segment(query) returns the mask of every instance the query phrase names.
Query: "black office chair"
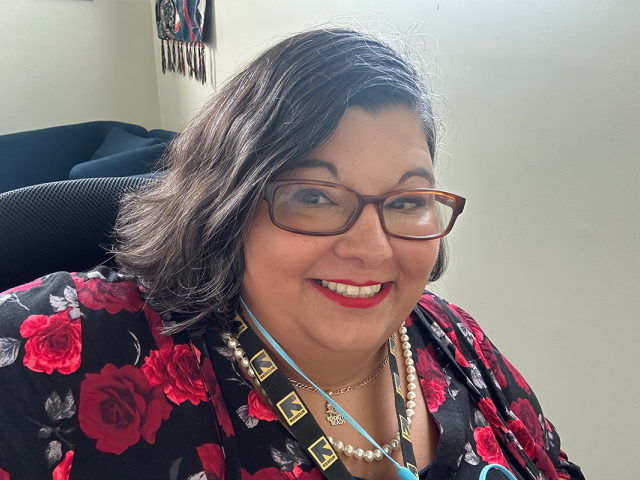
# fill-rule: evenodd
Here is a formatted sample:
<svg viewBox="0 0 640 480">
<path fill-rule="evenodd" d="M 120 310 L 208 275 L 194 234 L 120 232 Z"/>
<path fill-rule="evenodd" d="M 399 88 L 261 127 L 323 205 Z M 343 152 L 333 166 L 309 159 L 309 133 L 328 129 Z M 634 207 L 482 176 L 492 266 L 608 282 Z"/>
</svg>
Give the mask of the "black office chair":
<svg viewBox="0 0 640 480">
<path fill-rule="evenodd" d="M 30 186 L 0 194 L 0 292 L 55 271 L 84 271 L 101 264 L 114 266 L 113 258 L 106 249 L 113 241 L 112 232 L 118 209 L 118 203 L 125 192 L 138 188 L 150 180 L 145 178 L 118 177 L 114 178 L 95 178 L 54 182 Z"/>
</svg>

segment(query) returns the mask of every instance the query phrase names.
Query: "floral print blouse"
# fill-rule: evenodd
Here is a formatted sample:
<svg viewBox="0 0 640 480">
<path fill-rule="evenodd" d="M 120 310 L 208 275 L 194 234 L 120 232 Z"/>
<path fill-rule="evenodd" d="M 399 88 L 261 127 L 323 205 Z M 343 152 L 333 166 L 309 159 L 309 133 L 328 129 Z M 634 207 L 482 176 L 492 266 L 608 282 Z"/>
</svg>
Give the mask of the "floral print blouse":
<svg viewBox="0 0 640 480">
<path fill-rule="evenodd" d="M 171 480 L 322 480 L 323 475 L 258 394 L 218 334 L 211 332 L 191 341 L 184 333 L 165 337 L 159 330 L 173 321 L 168 314 L 162 317 L 143 301 L 137 282 L 105 267 L 81 274 L 56 273 L 0 294 L 0 480 L 166 479 Z M 527 382 L 497 350 L 468 313 L 427 292 L 419 301 L 426 320 L 412 314 L 406 322 L 420 383 L 429 410 L 441 432 L 435 459 L 420 475 L 421 479 L 447 479 L 476 480 L 484 466 L 493 462 L 509 468 L 518 479 L 584 479 L 579 468 L 567 460 L 554 427 L 545 417 Z"/>
</svg>

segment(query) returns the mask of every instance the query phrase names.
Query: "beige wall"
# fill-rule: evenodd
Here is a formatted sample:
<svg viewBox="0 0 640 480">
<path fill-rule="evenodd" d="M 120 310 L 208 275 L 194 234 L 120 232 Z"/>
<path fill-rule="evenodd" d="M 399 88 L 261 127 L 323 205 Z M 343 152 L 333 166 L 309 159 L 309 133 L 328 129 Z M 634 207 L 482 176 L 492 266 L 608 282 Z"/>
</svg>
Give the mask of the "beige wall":
<svg viewBox="0 0 640 480">
<path fill-rule="evenodd" d="M 2 4 L 0 21 L 0 134 L 96 120 L 116 120 L 140 124 L 148 128 L 160 127 L 160 115 L 152 38 L 153 34 L 148 0 L 0 0 Z"/>
<path fill-rule="evenodd" d="M 433 35 L 439 41 L 425 40 L 436 52 L 450 110 L 444 147 L 449 154 L 439 156 L 441 186 L 468 197 L 468 207 L 451 237 L 453 259 L 450 273 L 432 288 L 475 315 L 497 345 L 520 368 L 535 389 L 546 412 L 561 432 L 563 447 L 591 479 L 640 479 L 640 468 L 635 458 L 640 446 L 640 382 L 637 370 L 640 360 L 640 157 L 640 9 L 640 3 L 625 0 L 531 2 L 523 0 L 448 1 L 444 0 L 331 1 L 327 0 L 217 0 L 209 25 L 215 28 L 215 65 L 218 84 L 276 39 L 337 15 L 358 14 L 358 19 L 371 19 L 370 11 L 405 32 L 419 23 L 421 33 Z M 163 125 L 184 125 L 194 110 L 213 90 L 166 77 L 160 83 Z M 163 98 L 163 92 L 189 100 L 181 105 L 177 98 Z"/>
</svg>

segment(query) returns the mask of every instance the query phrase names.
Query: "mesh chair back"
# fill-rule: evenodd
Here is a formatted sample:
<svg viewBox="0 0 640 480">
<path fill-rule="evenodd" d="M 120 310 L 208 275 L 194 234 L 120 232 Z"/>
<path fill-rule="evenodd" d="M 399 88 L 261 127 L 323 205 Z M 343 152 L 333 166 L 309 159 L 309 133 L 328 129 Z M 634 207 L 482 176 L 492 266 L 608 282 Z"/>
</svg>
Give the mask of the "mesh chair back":
<svg viewBox="0 0 640 480">
<path fill-rule="evenodd" d="M 119 201 L 125 192 L 138 188 L 150 180 L 141 178 L 120 177 L 116 178 L 95 178 L 47 183 L 30 186 L 0 194 L 0 292 L 52 272 L 63 270 L 71 272 L 86 270 L 101 264 L 115 265 L 107 249 L 114 242 L 111 235 L 117 214 Z"/>
</svg>

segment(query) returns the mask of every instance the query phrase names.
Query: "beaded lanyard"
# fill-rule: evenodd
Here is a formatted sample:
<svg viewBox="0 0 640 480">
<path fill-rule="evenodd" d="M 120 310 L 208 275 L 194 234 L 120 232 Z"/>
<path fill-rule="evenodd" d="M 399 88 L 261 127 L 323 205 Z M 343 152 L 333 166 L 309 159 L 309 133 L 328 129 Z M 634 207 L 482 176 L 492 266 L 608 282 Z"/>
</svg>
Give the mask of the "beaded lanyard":
<svg viewBox="0 0 640 480">
<path fill-rule="evenodd" d="M 262 341 L 240 316 L 236 314 L 233 330 L 242 346 L 259 381 L 267 396 L 280 412 L 294 437 L 317 465 L 328 480 L 354 480 L 332 447 L 324 433 L 285 375 L 270 357 Z M 396 409 L 404 467 L 400 465 L 387 454 L 348 413 L 341 408 L 335 401 L 313 383 L 288 356 L 256 319 L 241 298 L 242 303 L 255 325 L 273 349 L 307 381 L 316 388 L 318 393 L 349 423 L 393 463 L 401 480 L 415 480 L 418 475 L 407 419 L 403 395 L 400 386 L 397 361 L 395 357 L 395 344 L 391 337 L 388 342 L 389 363 L 392 374 Z"/>
</svg>

